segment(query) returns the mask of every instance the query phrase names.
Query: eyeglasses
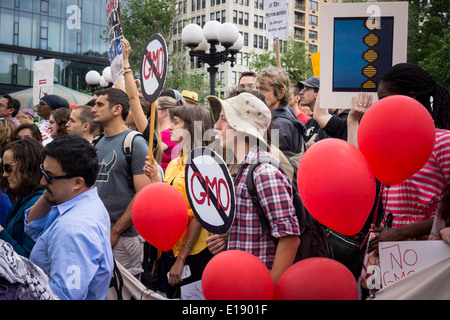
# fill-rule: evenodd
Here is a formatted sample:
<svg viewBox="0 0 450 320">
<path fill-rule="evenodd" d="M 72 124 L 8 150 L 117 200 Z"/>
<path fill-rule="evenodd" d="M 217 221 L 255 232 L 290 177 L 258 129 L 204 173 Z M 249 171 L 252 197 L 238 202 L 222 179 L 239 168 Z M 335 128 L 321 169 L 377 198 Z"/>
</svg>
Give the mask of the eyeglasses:
<svg viewBox="0 0 450 320">
<path fill-rule="evenodd" d="M 10 164 L 6 163 L 7 164 L 3 164 L 3 171 L 7 173 L 11 173 L 12 171 L 12 166 L 19 164 L 20 163 L 14 163 Z"/>
<path fill-rule="evenodd" d="M 57 179 L 70 179 L 74 177 L 76 176 L 65 175 L 63 176 L 59 176 L 53 177 L 49 176 L 44 170 L 43 164 L 40 165 L 41 172 L 49 185 L 50 185 L 52 180 Z"/>
</svg>

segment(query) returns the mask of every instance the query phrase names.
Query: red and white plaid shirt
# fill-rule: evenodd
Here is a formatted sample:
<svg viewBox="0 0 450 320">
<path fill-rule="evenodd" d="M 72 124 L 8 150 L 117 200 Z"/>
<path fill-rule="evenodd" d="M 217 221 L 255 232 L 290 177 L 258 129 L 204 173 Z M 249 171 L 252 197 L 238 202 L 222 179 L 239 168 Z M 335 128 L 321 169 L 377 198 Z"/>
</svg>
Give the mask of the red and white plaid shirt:
<svg viewBox="0 0 450 320">
<path fill-rule="evenodd" d="M 254 179 L 259 201 L 270 224 L 270 229 L 271 235 L 267 234 L 261 237 L 262 230 L 256 207 L 254 207 L 247 189 L 247 185 L 246 180 L 250 165 L 256 162 L 257 158 L 263 156 L 268 156 L 273 157 L 269 152 L 260 151 L 257 147 L 253 147 L 247 154 L 244 159 L 239 165 L 239 170 L 235 180 L 236 209 L 235 218 L 229 232 L 228 241 L 228 250 L 242 250 L 251 253 L 260 259 L 270 270 L 272 267 L 276 250 L 276 245 L 271 237 L 279 238 L 292 235 L 300 235 L 300 230 L 292 200 L 292 187 L 289 178 L 275 167 L 270 164 L 260 164 L 255 170 L 253 174 Z"/>
</svg>

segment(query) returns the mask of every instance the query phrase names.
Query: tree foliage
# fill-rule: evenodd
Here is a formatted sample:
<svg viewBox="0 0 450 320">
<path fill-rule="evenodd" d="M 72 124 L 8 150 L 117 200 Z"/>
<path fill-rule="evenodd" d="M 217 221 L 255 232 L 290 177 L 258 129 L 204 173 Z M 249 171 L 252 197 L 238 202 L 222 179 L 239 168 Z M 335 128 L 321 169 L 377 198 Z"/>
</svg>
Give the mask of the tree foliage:
<svg viewBox="0 0 450 320">
<path fill-rule="evenodd" d="M 409 3 L 408 61 L 412 63 L 417 64 L 430 73 L 436 81 L 447 88 L 450 88 L 450 76 L 448 71 L 450 67 L 449 51 L 450 35 L 450 2 L 447 0 L 410 0 Z"/>
<path fill-rule="evenodd" d="M 283 41 L 283 49 L 280 50 L 280 59 L 281 67 L 289 73 L 291 82 L 294 83 L 304 80 L 313 75 L 312 66 L 310 56 L 306 49 L 307 43 L 294 40 L 291 36 L 287 40 Z M 253 71 L 258 72 L 270 66 L 276 66 L 276 55 L 275 51 L 266 51 L 262 53 L 249 52 L 249 68 Z"/>
<path fill-rule="evenodd" d="M 170 70 L 166 79 L 165 87 L 174 89 L 179 91 L 186 90 L 195 91 L 199 96 L 199 101 L 201 105 L 206 105 L 204 99 L 209 93 L 209 76 L 202 67 L 193 72 L 186 72 L 186 66 L 190 64 L 190 58 L 181 52 L 172 52 L 169 58 L 170 62 Z"/>
<path fill-rule="evenodd" d="M 141 56 L 145 45 L 150 36 L 156 33 L 160 33 L 169 44 L 172 33 L 172 23 L 176 14 L 176 0 L 128 0 L 121 2 L 121 22 L 124 36 L 130 43 L 132 50 L 129 58 L 131 66 L 134 70 L 139 70 L 142 58 Z"/>
</svg>

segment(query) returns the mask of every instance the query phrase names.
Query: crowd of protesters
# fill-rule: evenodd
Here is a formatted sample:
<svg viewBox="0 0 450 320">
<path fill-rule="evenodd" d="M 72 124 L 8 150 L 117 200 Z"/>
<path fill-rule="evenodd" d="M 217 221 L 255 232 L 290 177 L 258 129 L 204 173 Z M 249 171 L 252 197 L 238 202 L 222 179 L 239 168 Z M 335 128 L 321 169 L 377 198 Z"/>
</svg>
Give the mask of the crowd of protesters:
<svg viewBox="0 0 450 320">
<path fill-rule="evenodd" d="M 40 298 L 75 299 L 106 299 L 115 263 L 119 263 L 139 280 L 148 264 L 155 266 L 151 288 L 169 298 L 180 298 L 180 286 L 202 279 L 202 271 L 213 256 L 225 250 L 244 250 L 258 257 L 270 271 L 275 284 L 286 269 L 293 264 L 300 241 L 301 226 L 296 216 L 292 200 L 296 168 L 287 158 L 293 154 L 302 154 L 316 142 L 329 138 L 343 139 L 355 144 L 359 121 L 372 103 L 367 94 L 361 94 L 345 109 L 332 110 L 333 106 L 319 106 L 320 77 L 310 77 L 297 83 L 291 83 L 288 73 L 280 68 L 270 67 L 258 72 L 243 72 L 236 88 L 225 98 L 209 96 L 203 106 L 194 87 L 181 92 L 173 89 L 164 90 L 156 101 L 147 102 L 140 93 L 128 60 L 131 49 L 127 39 L 122 39 L 124 73 L 113 87 L 98 91 L 91 102 L 72 109 L 64 98 L 51 94 L 43 96 L 37 107 L 37 116 L 31 109 L 21 109 L 19 101 L 6 94 L 0 101 L 1 190 L 0 209 L 0 249 L 14 251 L 18 258 L 38 266 L 48 276 L 48 283 L 26 286 L 30 296 Z M 369 251 L 375 250 L 378 242 L 426 239 L 450 241 L 450 94 L 423 69 L 413 64 L 401 63 L 385 72 L 378 86 L 378 100 L 390 95 L 407 95 L 419 101 L 432 116 L 436 129 L 436 144 L 430 159 L 420 171 L 382 195 L 381 222 L 378 229 L 370 230 L 367 224 L 361 231 L 361 239 L 373 230 L 378 234 L 370 242 Z M 198 222 L 187 201 L 184 170 L 191 149 L 211 145 L 226 160 L 234 182 L 236 201 L 235 219 L 229 232 L 223 235 L 211 234 Z M 131 212 L 134 196 L 146 186 L 157 181 L 172 185 L 185 197 L 188 208 L 189 221 L 183 234 L 171 251 L 156 253 L 150 260 L 145 254 L 146 244 L 133 225 Z M 252 203 L 246 183 L 249 167 L 260 157 L 269 157 L 281 162 L 281 169 L 266 163 L 259 165 L 253 175 L 260 203 L 269 223 L 269 233 L 262 235 L 256 208 Z M 366 241 L 351 263 L 345 262 L 358 281 L 367 245 Z M 122 151 L 124 141 L 131 133 L 141 133 L 133 136 L 131 162 Z M 194 130 L 202 130 L 201 138 L 207 130 L 214 130 L 215 134 L 210 141 L 195 141 Z M 6 278 L 11 268 L 0 253 L 0 278 Z M 155 116 L 154 136 L 150 137 L 150 115 L 153 108 Z M 183 280 L 182 274 L 185 265 L 190 265 L 191 277 Z M 150 142 L 154 153 L 150 160 L 148 154 Z M 392 224 L 386 225 L 386 216 L 392 217 Z M 335 259 L 339 261 L 339 252 L 336 246 Z"/>
</svg>

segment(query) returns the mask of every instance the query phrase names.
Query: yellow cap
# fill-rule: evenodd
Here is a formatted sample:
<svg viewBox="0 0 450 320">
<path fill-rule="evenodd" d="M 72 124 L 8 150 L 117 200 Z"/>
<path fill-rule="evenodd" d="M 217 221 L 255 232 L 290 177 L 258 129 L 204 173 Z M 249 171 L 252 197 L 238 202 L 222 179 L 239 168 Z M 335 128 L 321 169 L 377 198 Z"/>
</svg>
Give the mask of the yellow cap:
<svg viewBox="0 0 450 320">
<path fill-rule="evenodd" d="M 183 95 L 184 99 L 195 103 L 198 103 L 198 94 L 196 92 L 185 90 L 182 91 L 182 97 Z"/>
</svg>

